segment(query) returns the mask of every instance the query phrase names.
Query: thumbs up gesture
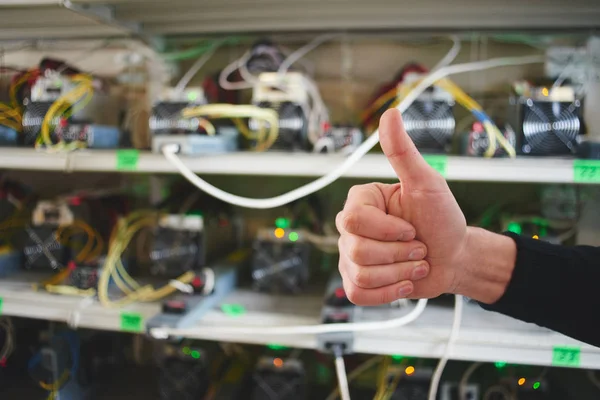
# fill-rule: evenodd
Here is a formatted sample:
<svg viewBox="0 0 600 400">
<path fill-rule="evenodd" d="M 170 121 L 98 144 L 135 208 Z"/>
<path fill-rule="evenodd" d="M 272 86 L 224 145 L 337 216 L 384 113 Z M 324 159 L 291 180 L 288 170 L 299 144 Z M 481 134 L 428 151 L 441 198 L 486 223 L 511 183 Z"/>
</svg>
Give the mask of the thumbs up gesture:
<svg viewBox="0 0 600 400">
<path fill-rule="evenodd" d="M 341 236 L 339 241 L 340 257 L 339 268 L 343 278 L 345 291 L 351 301 L 359 305 L 375 305 L 388 303 L 401 298 L 432 298 L 444 293 L 457 293 L 465 272 L 463 266 L 470 235 L 465 218 L 444 178 L 425 161 L 404 129 L 400 112 L 392 108 L 382 116 L 380 126 L 380 143 L 387 158 L 399 178 L 400 183 L 390 184 L 373 183 L 351 187 L 343 210 L 337 215 L 336 224 Z"/>
</svg>

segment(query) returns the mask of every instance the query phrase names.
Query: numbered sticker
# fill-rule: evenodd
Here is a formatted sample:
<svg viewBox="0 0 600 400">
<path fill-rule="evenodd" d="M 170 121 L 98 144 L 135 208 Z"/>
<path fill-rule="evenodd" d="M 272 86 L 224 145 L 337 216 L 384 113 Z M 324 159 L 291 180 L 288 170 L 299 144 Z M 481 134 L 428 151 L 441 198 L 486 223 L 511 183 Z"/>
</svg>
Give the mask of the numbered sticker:
<svg viewBox="0 0 600 400">
<path fill-rule="evenodd" d="M 117 150 L 116 155 L 116 169 L 126 171 L 133 171 L 137 170 L 139 158 L 139 150 Z"/>
<path fill-rule="evenodd" d="M 140 314 L 136 313 L 122 312 L 121 315 L 121 330 L 127 332 L 143 332 L 144 327 L 143 326 L 143 318 Z"/>
<path fill-rule="evenodd" d="M 447 166 L 447 158 L 446 156 L 438 155 L 423 155 L 424 158 L 428 164 L 444 177 L 446 176 Z"/>
<path fill-rule="evenodd" d="M 246 313 L 245 307 L 239 304 L 221 304 L 221 309 L 224 313 L 230 317 L 238 317 Z"/>
<path fill-rule="evenodd" d="M 592 182 L 600 183 L 600 160 L 574 160 L 574 182 L 581 183 L 594 183 Z"/>
<path fill-rule="evenodd" d="M 559 366 L 578 367 L 580 364 L 580 354 L 581 352 L 579 347 L 561 347 L 557 346 L 553 350 L 552 366 Z"/>
</svg>

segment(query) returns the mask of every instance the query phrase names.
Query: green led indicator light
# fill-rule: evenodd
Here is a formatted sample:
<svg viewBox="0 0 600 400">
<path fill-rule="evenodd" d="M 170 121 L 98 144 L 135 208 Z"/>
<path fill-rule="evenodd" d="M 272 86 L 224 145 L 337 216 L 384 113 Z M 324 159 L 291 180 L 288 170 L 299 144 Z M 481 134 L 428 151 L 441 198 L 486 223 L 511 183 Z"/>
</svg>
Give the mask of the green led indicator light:
<svg viewBox="0 0 600 400">
<path fill-rule="evenodd" d="M 194 91 L 192 91 L 188 93 L 188 100 L 194 102 L 192 101 L 196 101 L 198 98 L 198 93 Z"/>
<path fill-rule="evenodd" d="M 188 347 L 184 347 L 183 350 L 182 350 L 185 355 L 190 355 L 191 353 L 191 349 Z"/>
<path fill-rule="evenodd" d="M 507 363 L 503 361 L 498 361 L 496 362 L 495 363 L 495 367 L 499 369 L 501 369 L 505 367 L 506 367 Z"/>
<path fill-rule="evenodd" d="M 291 232 L 288 237 L 291 242 L 296 242 L 299 238 L 299 236 L 297 232 Z"/>
<path fill-rule="evenodd" d="M 267 344 L 267 346 L 265 346 L 271 350 L 279 351 L 284 350 L 290 349 L 287 347 L 282 345 L 276 344 Z"/>
<path fill-rule="evenodd" d="M 286 218 L 280 217 L 275 220 L 275 225 L 277 228 L 286 229 L 290 227 L 290 220 Z"/>
<path fill-rule="evenodd" d="M 246 313 L 244 306 L 237 304 L 221 304 L 221 309 L 227 316 L 232 317 L 238 317 Z"/>
<path fill-rule="evenodd" d="M 200 357 L 200 352 L 196 350 L 192 350 L 194 351 L 191 351 L 191 354 L 192 358 L 197 359 L 201 358 Z"/>
<path fill-rule="evenodd" d="M 402 361 L 404 358 L 404 356 L 400 355 L 392 355 L 391 358 L 395 361 Z"/>
<path fill-rule="evenodd" d="M 536 390 L 540 387 L 540 382 L 535 382 L 533 385 L 533 389 Z"/>
<path fill-rule="evenodd" d="M 514 233 L 519 234 L 523 233 L 522 232 L 522 228 L 520 224 L 515 222 L 512 222 L 508 224 L 508 226 L 507 230 Z"/>
</svg>

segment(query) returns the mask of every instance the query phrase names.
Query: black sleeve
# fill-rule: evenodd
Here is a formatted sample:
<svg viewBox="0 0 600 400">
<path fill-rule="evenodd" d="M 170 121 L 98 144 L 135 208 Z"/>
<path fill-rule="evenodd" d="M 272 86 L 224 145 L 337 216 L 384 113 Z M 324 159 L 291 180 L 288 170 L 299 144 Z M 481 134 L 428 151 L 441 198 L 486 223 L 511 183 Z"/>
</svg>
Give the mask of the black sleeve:
<svg viewBox="0 0 600 400">
<path fill-rule="evenodd" d="M 595 346 L 600 346 L 600 248 L 588 246 L 579 246 L 569 247 L 556 245 L 506 232 L 517 244 L 517 257 L 511 280 L 504 294 L 496 303 L 490 305 L 480 304 L 484 309 L 499 312 L 512 317 L 546 327 Z"/>
</svg>

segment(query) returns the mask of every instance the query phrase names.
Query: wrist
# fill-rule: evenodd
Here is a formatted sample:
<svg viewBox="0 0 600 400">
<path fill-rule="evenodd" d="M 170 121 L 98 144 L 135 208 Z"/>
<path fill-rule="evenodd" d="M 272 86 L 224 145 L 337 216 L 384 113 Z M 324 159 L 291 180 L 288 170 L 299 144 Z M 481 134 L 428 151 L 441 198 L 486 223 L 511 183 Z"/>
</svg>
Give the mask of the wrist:
<svg viewBox="0 0 600 400">
<path fill-rule="evenodd" d="M 466 240 L 462 256 L 456 267 L 459 269 L 461 278 L 452 293 L 460 294 L 486 304 L 493 304 L 502 297 L 511 279 L 515 264 L 517 250 L 515 242 L 509 237 L 491 232 L 480 228 L 468 227 Z"/>
</svg>

